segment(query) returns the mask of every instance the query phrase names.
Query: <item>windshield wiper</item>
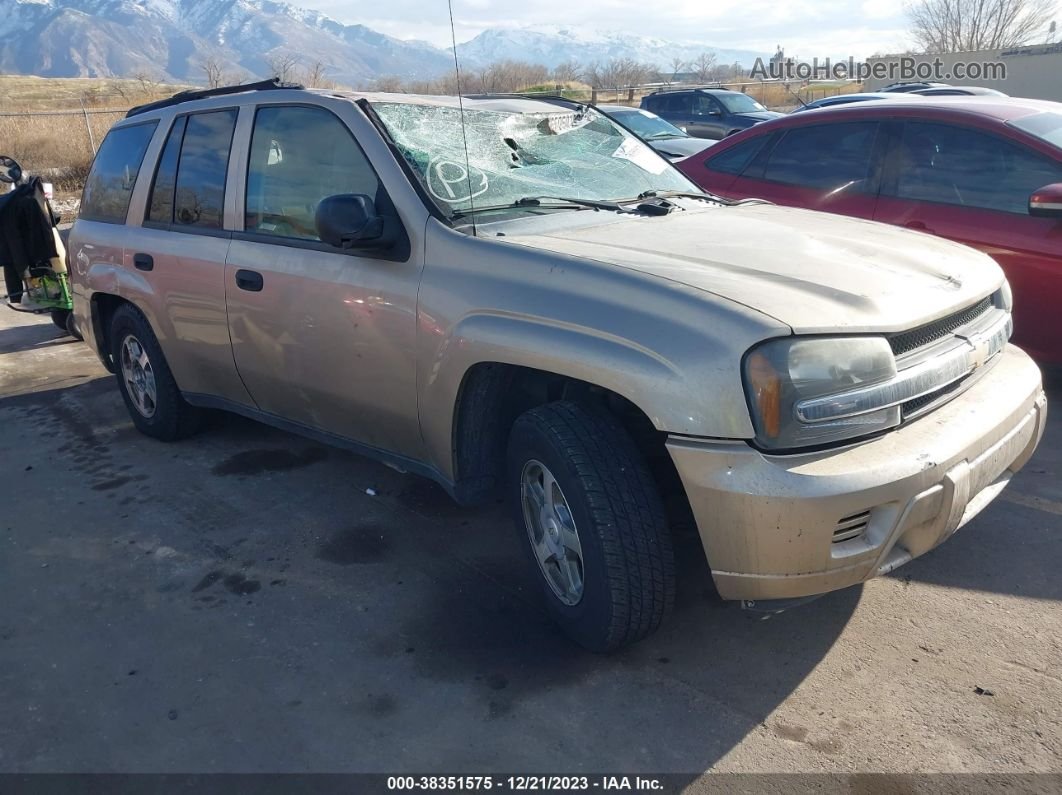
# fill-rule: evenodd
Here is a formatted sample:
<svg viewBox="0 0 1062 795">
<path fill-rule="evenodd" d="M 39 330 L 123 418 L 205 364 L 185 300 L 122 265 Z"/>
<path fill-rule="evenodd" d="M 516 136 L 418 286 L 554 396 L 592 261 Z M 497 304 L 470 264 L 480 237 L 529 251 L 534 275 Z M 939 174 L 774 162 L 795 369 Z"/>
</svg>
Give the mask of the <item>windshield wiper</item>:
<svg viewBox="0 0 1062 795">
<path fill-rule="evenodd" d="M 552 196 L 526 196 L 506 204 L 474 206 L 452 212 L 452 218 L 458 218 L 484 212 L 500 211 L 510 209 L 533 208 L 540 207 L 544 209 L 602 209 L 623 212 L 627 212 L 626 208 L 620 203 L 611 201 Z"/>
<path fill-rule="evenodd" d="M 708 192 L 707 192 L 663 191 L 648 190 L 640 194 L 635 198 L 640 199 L 656 198 L 660 199 L 681 198 L 697 199 L 732 206 L 739 203 Z"/>
</svg>

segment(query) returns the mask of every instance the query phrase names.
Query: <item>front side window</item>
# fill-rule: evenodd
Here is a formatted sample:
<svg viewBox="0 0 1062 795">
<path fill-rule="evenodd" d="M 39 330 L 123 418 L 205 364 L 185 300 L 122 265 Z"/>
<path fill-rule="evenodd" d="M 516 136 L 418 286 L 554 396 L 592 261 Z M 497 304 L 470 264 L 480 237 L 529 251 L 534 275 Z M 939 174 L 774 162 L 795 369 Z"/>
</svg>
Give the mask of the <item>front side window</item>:
<svg viewBox="0 0 1062 795">
<path fill-rule="evenodd" d="M 733 146 L 718 154 L 709 158 L 705 164 L 709 170 L 720 173 L 736 175 L 741 174 L 770 137 L 769 135 L 762 135 Z"/>
<path fill-rule="evenodd" d="M 237 111 L 233 109 L 195 114 L 188 117 L 181 146 L 175 186 L 173 221 L 175 225 L 207 229 L 222 229 L 227 168 Z"/>
<path fill-rule="evenodd" d="M 1031 194 L 1045 185 L 1062 181 L 1062 166 L 1010 142 L 989 134 L 941 124 L 910 122 L 905 125 L 899 156 L 896 194 L 899 198 L 986 209 L 1026 215 Z"/>
<path fill-rule="evenodd" d="M 370 164 L 344 123 L 330 112 L 321 108 L 290 106 L 269 106 L 259 108 L 255 118 L 248 169 L 244 231 L 270 235 L 318 241 L 314 222 L 317 205 L 325 197 L 340 194 L 365 194 L 376 200 L 380 183 Z"/>
<path fill-rule="evenodd" d="M 722 109 L 718 102 L 712 97 L 703 94 L 699 94 L 694 97 L 693 111 L 694 115 L 704 116 L 714 114 L 721 114 Z"/>
<path fill-rule="evenodd" d="M 125 223 L 132 192 L 146 151 L 158 122 L 153 122 L 112 129 L 102 143 L 93 163 L 84 191 L 79 215 L 81 219 L 114 223 Z"/>
<path fill-rule="evenodd" d="M 878 124 L 873 121 L 841 124 L 826 124 L 801 127 L 787 131 L 771 153 L 764 172 L 764 179 L 788 185 L 829 190 L 857 189 L 865 185 L 869 175 Z"/>
<path fill-rule="evenodd" d="M 548 196 L 601 201 L 631 199 L 646 191 L 700 191 L 649 146 L 599 112 L 584 106 L 567 106 L 527 100 L 511 100 L 487 109 L 466 105 L 463 117 L 457 104 L 372 103 L 389 134 L 443 212 L 451 217 L 473 207 L 505 206 L 530 197 Z M 464 131 L 467 136 L 467 163 Z"/>
</svg>

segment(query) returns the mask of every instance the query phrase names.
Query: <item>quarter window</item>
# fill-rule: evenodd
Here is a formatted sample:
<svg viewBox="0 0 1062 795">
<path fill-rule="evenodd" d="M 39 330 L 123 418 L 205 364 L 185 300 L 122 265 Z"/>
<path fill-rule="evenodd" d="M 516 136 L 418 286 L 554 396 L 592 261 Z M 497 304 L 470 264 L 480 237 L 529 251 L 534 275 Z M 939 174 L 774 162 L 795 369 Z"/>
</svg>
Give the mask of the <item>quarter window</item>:
<svg viewBox="0 0 1062 795">
<path fill-rule="evenodd" d="M 801 127 L 786 132 L 771 153 L 765 168 L 764 179 L 795 186 L 833 190 L 864 187 L 868 179 L 873 155 L 874 143 L 878 125 L 874 121 Z"/>
<path fill-rule="evenodd" d="M 314 222 L 317 205 L 324 197 L 340 194 L 365 194 L 376 199 L 379 182 L 368 161 L 346 126 L 333 114 L 321 108 L 283 106 L 260 107 L 256 115 L 252 137 L 247 182 L 245 231 L 262 234 L 318 241 Z"/>
<path fill-rule="evenodd" d="M 80 215 L 81 219 L 114 223 L 125 223 L 131 196 L 146 150 L 157 126 L 156 122 L 112 129 L 102 143 L 95 159 L 83 193 Z"/>
<path fill-rule="evenodd" d="M 993 135 L 941 124 L 910 122 L 905 124 L 899 156 L 896 195 L 900 198 L 980 208 L 1027 215 L 1029 196 L 1043 185 L 1062 181 L 1062 166 Z"/>
</svg>

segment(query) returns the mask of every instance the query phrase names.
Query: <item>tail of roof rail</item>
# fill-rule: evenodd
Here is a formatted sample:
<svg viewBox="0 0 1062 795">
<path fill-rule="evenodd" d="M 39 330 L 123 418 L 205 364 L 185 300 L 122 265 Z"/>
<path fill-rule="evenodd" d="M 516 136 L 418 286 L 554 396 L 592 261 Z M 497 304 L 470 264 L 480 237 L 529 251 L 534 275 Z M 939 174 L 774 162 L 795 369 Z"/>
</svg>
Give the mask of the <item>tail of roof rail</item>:
<svg viewBox="0 0 1062 795">
<path fill-rule="evenodd" d="M 284 89 L 291 89 L 302 90 L 306 87 L 300 84 L 283 82 L 277 77 L 254 83 L 226 86 L 208 89 L 192 89 L 179 92 L 168 98 L 133 107 L 126 113 L 126 119 L 143 113 L 177 105 L 188 101 L 253 91 L 262 91 Z"/>
</svg>

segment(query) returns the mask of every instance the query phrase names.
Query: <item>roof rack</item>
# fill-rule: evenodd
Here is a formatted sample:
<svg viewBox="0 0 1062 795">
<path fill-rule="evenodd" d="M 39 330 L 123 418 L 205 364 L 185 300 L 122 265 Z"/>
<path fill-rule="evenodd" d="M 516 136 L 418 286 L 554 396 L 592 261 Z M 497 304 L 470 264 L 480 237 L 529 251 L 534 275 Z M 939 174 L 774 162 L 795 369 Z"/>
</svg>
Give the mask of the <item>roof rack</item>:
<svg viewBox="0 0 1062 795">
<path fill-rule="evenodd" d="M 670 93 L 693 90 L 708 89 L 730 90 L 723 83 L 715 82 L 715 83 L 692 85 L 676 85 L 655 90 L 649 93 L 650 95 Z"/>
<path fill-rule="evenodd" d="M 168 98 L 133 107 L 126 113 L 126 119 L 147 112 L 172 106 L 188 101 L 253 91 L 260 91 L 284 89 L 306 89 L 302 84 L 282 82 L 279 78 L 275 77 L 268 80 L 240 85 L 225 86 L 209 89 L 192 89 L 179 92 Z"/>
</svg>

